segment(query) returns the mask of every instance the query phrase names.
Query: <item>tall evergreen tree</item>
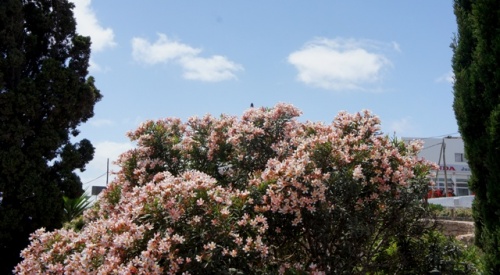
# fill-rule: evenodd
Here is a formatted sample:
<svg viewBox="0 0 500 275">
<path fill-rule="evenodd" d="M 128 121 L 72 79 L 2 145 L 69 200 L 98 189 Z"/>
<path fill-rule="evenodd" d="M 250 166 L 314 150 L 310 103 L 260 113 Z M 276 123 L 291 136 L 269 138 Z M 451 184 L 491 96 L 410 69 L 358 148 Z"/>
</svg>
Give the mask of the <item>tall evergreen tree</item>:
<svg viewBox="0 0 500 275">
<path fill-rule="evenodd" d="M 2 197 L 0 204 L 0 255 L 3 255 L 0 264 L 0 274 L 10 273 L 19 260 L 19 253 L 28 243 L 29 234 L 42 226 L 50 230 L 62 226 L 64 197 L 77 198 L 83 193 L 81 181 L 74 171 L 78 169 L 83 170 L 86 164 L 93 158 L 94 148 L 87 139 L 73 144 L 70 139 L 78 135 L 77 126 L 92 117 L 95 103 L 101 99 L 101 95 L 94 85 L 94 79 L 88 76 L 90 49 L 90 38 L 78 35 L 75 30 L 76 24 L 72 10 L 74 5 L 66 0 L 2 0 L 0 6 L 0 190 Z"/>
<path fill-rule="evenodd" d="M 477 243 L 485 252 L 486 261 L 489 272 L 493 274 L 500 274 L 500 0 L 455 0 L 454 8 L 458 26 L 458 34 L 453 44 L 454 53 L 453 60 L 453 68 L 455 76 L 454 93 L 455 98 L 453 106 L 458 123 L 460 132 L 464 140 L 465 150 L 472 173 L 469 185 L 476 194 L 473 208 L 476 227 L 476 237 Z"/>
</svg>

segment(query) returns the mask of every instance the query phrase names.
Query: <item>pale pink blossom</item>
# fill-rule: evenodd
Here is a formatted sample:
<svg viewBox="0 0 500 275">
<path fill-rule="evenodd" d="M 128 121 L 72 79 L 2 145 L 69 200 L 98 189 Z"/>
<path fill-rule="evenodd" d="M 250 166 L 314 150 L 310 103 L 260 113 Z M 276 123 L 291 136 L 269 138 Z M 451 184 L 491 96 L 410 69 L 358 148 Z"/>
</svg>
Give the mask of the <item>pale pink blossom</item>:
<svg viewBox="0 0 500 275">
<path fill-rule="evenodd" d="M 352 114 L 340 112 L 330 124 L 318 122 L 301 122 L 296 118 L 302 113 L 292 105 L 280 103 L 272 108 L 250 108 L 239 118 L 228 115 L 193 117 L 184 122 L 177 118 L 169 118 L 146 122 L 127 134 L 137 147 L 122 154 L 116 163 L 122 168 L 98 199 L 93 207 L 84 213 L 84 225 L 80 230 L 60 229 L 48 232 L 41 228 L 31 235 L 30 244 L 22 253 L 23 261 L 15 268 L 18 274 L 36 274 L 53 272 L 59 274 L 85 274 L 91 270 L 96 274 L 177 274 L 187 270 L 195 274 L 223 255 L 226 260 L 248 263 L 248 267 L 270 266 L 277 263 L 276 271 L 282 274 L 294 267 L 298 273 L 322 274 L 326 273 L 313 263 L 317 260 L 308 258 L 308 248 L 314 247 L 313 236 L 306 235 L 322 226 L 342 226 L 334 219 L 341 213 L 360 219 L 368 212 L 370 221 L 385 218 L 384 213 L 389 210 L 391 203 L 409 194 L 408 187 L 427 183 L 433 178 L 426 175 L 436 165 L 415 157 L 422 144 L 416 141 L 397 148 L 388 137 L 379 134 L 381 121 L 367 110 Z M 357 193 L 347 202 L 337 199 L 343 194 L 335 188 L 350 183 L 349 190 Z M 279 250 L 288 234 L 296 234 L 293 243 L 286 243 L 300 258 Z M 323 236 L 340 248 L 345 236 Z"/>
</svg>

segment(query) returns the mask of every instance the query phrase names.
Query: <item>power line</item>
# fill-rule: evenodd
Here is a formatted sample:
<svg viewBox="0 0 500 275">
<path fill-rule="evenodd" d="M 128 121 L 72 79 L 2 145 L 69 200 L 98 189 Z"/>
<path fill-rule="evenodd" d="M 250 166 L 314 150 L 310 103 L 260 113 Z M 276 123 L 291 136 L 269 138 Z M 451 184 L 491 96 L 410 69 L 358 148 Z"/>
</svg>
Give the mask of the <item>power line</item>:
<svg viewBox="0 0 500 275">
<path fill-rule="evenodd" d="M 105 173 L 89 181 L 85 183 L 82 184 L 87 184 L 97 180 L 103 177 L 109 173 L 107 172 L 105 172 Z"/>
<path fill-rule="evenodd" d="M 421 150 L 423 151 L 423 150 L 431 148 L 435 146 L 442 145 L 442 142 L 438 143 L 431 145 L 427 147 L 425 147 Z"/>
<path fill-rule="evenodd" d="M 434 136 L 422 138 L 417 138 L 420 139 L 425 139 L 440 138 L 451 136 L 457 134 L 459 134 L 459 132 L 456 132 L 452 133 L 446 134 Z"/>
</svg>

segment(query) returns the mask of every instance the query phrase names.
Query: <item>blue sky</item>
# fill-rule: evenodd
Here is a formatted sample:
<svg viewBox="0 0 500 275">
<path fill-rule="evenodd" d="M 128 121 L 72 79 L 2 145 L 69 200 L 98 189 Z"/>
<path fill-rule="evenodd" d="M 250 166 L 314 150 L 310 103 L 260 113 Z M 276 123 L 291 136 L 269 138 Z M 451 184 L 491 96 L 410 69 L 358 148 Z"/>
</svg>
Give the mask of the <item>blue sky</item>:
<svg viewBox="0 0 500 275">
<path fill-rule="evenodd" d="M 271 107 L 280 102 L 291 103 L 303 111 L 302 120 L 330 122 L 339 111 L 357 112 L 367 108 L 381 118 L 383 132 L 403 137 L 437 137 L 450 134 L 457 135 L 458 129 L 452 108 L 453 97 L 452 90 L 451 50 L 449 46 L 456 32 L 456 25 L 452 0 L 396 1 L 333 1 L 197 1 L 193 0 L 179 1 L 154 0 L 148 1 L 111 1 L 71 0 L 75 5 L 78 33 L 90 36 L 93 42 L 90 72 L 104 97 L 95 107 L 95 116 L 80 127 L 81 133 L 77 138 L 89 138 L 96 148 L 95 157 L 81 177 L 86 186 L 105 184 L 106 162 L 108 157 L 112 163 L 120 153 L 134 146 L 126 137 L 126 132 L 134 129 L 143 121 L 168 117 L 178 117 L 184 120 L 191 116 L 216 115 L 222 114 L 241 115 L 250 105 Z"/>
</svg>

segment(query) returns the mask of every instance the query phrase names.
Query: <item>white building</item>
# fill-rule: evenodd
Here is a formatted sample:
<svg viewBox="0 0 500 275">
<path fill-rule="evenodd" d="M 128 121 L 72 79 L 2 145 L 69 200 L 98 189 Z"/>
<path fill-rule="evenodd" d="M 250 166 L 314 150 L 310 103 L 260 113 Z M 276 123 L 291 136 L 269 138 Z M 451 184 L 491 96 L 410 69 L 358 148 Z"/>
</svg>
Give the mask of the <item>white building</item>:
<svg viewBox="0 0 500 275">
<path fill-rule="evenodd" d="M 440 166 L 439 170 L 434 172 L 437 174 L 434 180 L 436 184 L 434 187 L 436 189 L 453 191 L 453 194 L 457 196 L 462 196 L 473 195 L 468 186 L 468 181 L 471 175 L 470 169 L 464 154 L 464 144 L 461 137 L 447 137 L 443 138 L 402 138 L 407 141 L 416 139 L 424 141 L 424 146 L 419 156 L 436 163 Z"/>
</svg>

